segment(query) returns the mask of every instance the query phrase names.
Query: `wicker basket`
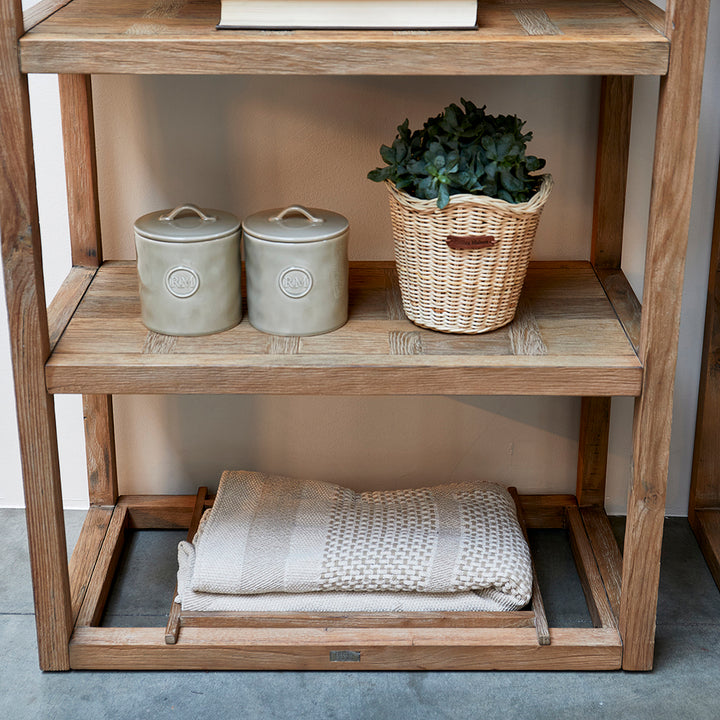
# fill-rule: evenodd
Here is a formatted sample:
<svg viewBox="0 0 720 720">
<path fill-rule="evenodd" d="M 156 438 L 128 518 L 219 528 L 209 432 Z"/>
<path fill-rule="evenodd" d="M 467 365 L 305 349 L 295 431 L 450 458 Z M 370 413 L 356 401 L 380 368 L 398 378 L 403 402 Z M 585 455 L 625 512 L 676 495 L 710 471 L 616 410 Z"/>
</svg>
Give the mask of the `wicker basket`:
<svg viewBox="0 0 720 720">
<path fill-rule="evenodd" d="M 505 325 L 513 319 L 525 276 L 539 219 L 552 187 L 552 176 L 545 175 L 539 191 L 528 202 L 515 204 L 498 199 L 467 194 L 453 195 L 445 209 L 438 209 L 435 200 L 422 200 L 411 197 L 388 182 L 396 261 L 404 309 L 409 319 L 419 326 L 446 332 L 475 334 L 489 331 Z M 488 241 L 488 247 L 454 249 L 447 243 L 450 237 L 453 245 Z"/>
</svg>

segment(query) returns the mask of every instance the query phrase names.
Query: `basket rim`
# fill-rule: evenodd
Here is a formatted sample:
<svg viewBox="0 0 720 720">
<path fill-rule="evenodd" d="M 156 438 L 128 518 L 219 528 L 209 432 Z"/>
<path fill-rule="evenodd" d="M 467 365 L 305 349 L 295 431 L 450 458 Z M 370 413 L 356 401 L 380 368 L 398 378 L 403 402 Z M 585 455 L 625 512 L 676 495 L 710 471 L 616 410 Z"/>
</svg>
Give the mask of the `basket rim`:
<svg viewBox="0 0 720 720">
<path fill-rule="evenodd" d="M 544 206 L 551 192 L 554 182 L 551 174 L 543 174 L 540 190 L 528 200 L 522 203 L 513 203 L 497 198 L 492 198 L 488 196 L 465 193 L 451 195 L 447 206 L 442 209 L 438 208 L 436 199 L 421 199 L 411 196 L 406 192 L 397 188 L 391 180 L 386 180 L 384 184 L 397 201 L 409 209 L 422 213 L 441 213 L 451 206 L 467 205 L 476 207 L 480 206 L 520 215 L 536 213 Z"/>
</svg>

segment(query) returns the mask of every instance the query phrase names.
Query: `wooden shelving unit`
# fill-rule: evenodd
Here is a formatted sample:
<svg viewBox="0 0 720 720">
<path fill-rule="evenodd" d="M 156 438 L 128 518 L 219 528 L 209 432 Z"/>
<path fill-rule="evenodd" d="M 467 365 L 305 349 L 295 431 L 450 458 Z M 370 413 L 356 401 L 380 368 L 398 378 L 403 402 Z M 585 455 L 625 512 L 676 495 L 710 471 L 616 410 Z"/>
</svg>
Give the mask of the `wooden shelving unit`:
<svg viewBox="0 0 720 720">
<path fill-rule="evenodd" d="M 716 358 L 718 343 L 718 303 L 720 299 L 720 268 L 718 264 L 720 249 L 720 167 L 719 169 L 708 286 L 705 325 L 694 451 L 688 512 L 688 518 L 716 583 L 720 586 L 720 475 L 717 450 L 720 391 Z"/>
<path fill-rule="evenodd" d="M 41 669 L 93 668 L 613 669 L 647 670 L 652 664 L 674 369 L 697 128 L 708 1 L 670 0 L 666 14 L 645 0 L 480 1 L 479 30 L 455 32 L 217 32 L 214 27 L 220 12 L 217 1 L 108 0 L 45 0 L 22 18 L 19 0 L 0 0 L 2 37 L 0 61 L 0 198 L 3 267 L 8 301 Z M 441 74 L 596 74 L 603 75 L 592 251 L 584 261 L 533 264 L 517 317 L 509 327 L 480 337 L 449 336 L 418 329 L 403 317 L 392 264 L 360 263 L 353 268 L 350 323 L 340 331 L 315 338 L 280 338 L 259 334 L 244 321 L 237 329 L 199 341 L 151 334 L 141 325 L 132 263 L 102 263 L 90 77 L 92 73 Z M 189 617 L 172 645 L 165 642 L 165 628 L 102 628 L 99 623 L 127 528 L 190 528 L 195 497 L 118 496 L 112 414 L 113 393 L 223 393 L 428 394 L 489 394 L 574 395 L 582 397 L 576 494 L 525 496 L 519 499 L 528 528 L 567 527 L 595 628 L 548 628 L 549 644 L 522 618 L 467 618 L 463 613 L 428 616 L 258 617 L 226 628 Z M 74 268 L 47 310 L 43 289 L 26 72 L 59 72 Z M 633 75 L 662 76 L 642 310 L 620 268 Z M 66 555 L 52 393 L 83 393 L 91 506 L 69 565 Z M 636 397 L 633 443 L 634 470 L 622 558 L 603 508 L 610 400 L 616 394 Z"/>
</svg>

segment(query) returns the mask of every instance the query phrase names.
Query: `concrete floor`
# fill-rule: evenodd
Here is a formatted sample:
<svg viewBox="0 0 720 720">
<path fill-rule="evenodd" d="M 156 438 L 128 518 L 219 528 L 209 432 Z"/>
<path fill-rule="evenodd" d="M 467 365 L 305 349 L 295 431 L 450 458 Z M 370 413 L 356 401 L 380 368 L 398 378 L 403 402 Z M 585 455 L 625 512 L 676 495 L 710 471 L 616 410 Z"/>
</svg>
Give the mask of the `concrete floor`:
<svg viewBox="0 0 720 720">
<path fill-rule="evenodd" d="M 671 519 L 666 522 L 656 641 L 655 668 L 652 673 L 450 672 L 233 672 L 95 672 L 43 673 L 38 670 L 31 589 L 23 510 L 0 509 L 0 522 L 7 545 L 0 558 L 0 720 L 84 719 L 201 718 L 213 712 L 223 718 L 318 718 L 325 720 L 348 718 L 501 718 L 505 719 L 620 718 L 685 719 L 720 718 L 720 597 L 685 519 Z M 103 624 L 136 626 L 164 624 L 174 580 L 175 546 L 184 533 L 158 532 L 137 533 L 129 543 Z M 551 625 L 590 625 L 563 532 L 536 533 L 532 539 Z M 74 545 L 85 513 L 68 510 L 66 517 L 69 548 Z M 623 521 L 616 521 L 616 531 L 621 534 Z"/>
</svg>

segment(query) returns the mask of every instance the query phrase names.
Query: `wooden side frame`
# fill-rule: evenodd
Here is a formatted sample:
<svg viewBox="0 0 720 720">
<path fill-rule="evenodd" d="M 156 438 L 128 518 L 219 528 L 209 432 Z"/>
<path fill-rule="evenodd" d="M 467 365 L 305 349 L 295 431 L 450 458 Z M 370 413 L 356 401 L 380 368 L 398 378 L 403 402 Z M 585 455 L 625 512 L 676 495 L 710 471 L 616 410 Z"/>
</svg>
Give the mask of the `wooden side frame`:
<svg viewBox="0 0 720 720">
<path fill-rule="evenodd" d="M 674 376 L 676 363 L 682 289 L 688 234 L 709 2 L 704 0 L 691 3 L 669 0 L 666 12 L 666 35 L 672 40 L 668 75 L 661 78 L 645 271 L 642 319 L 639 352 L 644 369 L 643 393 L 636 399 L 633 428 L 633 480 L 629 499 L 625 538 L 619 624 L 624 643 L 623 668 L 629 670 L 650 670 L 653 662 L 657 598 L 669 455 Z"/>
</svg>

